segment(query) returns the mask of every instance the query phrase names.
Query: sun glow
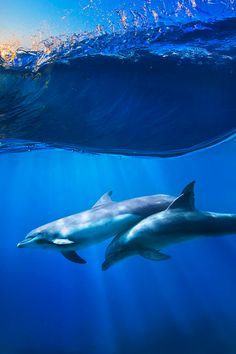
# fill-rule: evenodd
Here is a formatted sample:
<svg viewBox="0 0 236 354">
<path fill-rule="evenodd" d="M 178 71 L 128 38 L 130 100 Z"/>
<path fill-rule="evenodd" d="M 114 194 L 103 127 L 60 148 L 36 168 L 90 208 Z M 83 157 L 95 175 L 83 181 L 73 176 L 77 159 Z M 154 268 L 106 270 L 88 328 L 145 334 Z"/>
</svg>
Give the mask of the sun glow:
<svg viewBox="0 0 236 354">
<path fill-rule="evenodd" d="M 20 47 L 20 41 L 18 40 L 14 40 L 16 41 L 10 41 L 7 43 L 0 43 L 0 60 L 1 58 L 5 61 L 7 61 L 9 62 L 14 60 L 15 58 L 17 49 Z"/>
</svg>

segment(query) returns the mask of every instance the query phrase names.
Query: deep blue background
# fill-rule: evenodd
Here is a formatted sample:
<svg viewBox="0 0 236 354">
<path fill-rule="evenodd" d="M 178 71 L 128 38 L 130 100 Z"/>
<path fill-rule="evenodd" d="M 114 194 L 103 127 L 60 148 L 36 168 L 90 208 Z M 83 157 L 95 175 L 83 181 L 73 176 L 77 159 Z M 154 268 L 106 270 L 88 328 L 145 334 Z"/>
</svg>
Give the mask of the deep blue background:
<svg viewBox="0 0 236 354">
<path fill-rule="evenodd" d="M 106 272 L 100 270 L 106 244 L 80 251 L 89 263 L 83 266 L 70 263 L 57 253 L 32 249 L 18 250 L 15 245 L 33 228 L 50 221 L 91 207 L 104 192 L 113 189 L 114 199 L 120 200 L 142 195 L 158 193 L 178 194 L 185 184 L 196 178 L 196 206 L 200 209 L 225 212 L 236 212 L 236 159 L 236 142 L 232 141 L 211 149 L 174 159 L 159 159 L 125 158 L 87 155 L 61 151 L 47 151 L 0 155 L 0 196 L 1 236 L 0 277 L 1 281 L 0 302 L 0 354 L 36 354 L 40 353 L 75 354 L 87 353 L 110 354 L 174 354 L 236 354 L 236 238 L 232 236 L 195 241 L 171 247 L 165 251 L 173 257 L 170 261 L 155 263 L 139 257 L 134 257 L 119 263 Z"/>
</svg>

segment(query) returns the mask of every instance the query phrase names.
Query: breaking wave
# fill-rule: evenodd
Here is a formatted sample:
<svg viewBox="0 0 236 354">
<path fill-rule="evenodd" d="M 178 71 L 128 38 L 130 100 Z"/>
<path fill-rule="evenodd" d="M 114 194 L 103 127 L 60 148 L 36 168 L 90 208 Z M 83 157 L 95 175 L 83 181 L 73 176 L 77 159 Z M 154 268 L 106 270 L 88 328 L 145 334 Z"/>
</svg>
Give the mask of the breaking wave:
<svg viewBox="0 0 236 354">
<path fill-rule="evenodd" d="M 217 20 L 182 22 L 168 24 L 155 21 L 155 12 L 151 23 L 146 23 L 136 13 L 136 27 L 125 22 L 119 31 L 108 31 L 98 26 L 95 32 L 50 38 L 38 44 L 36 51 L 19 48 L 15 51 L 8 48 L 0 49 L 0 152 L 12 152 L 53 147 L 98 153 L 129 155 L 162 156 L 175 156 L 213 145 L 233 136 L 236 131 L 236 17 Z"/>
</svg>

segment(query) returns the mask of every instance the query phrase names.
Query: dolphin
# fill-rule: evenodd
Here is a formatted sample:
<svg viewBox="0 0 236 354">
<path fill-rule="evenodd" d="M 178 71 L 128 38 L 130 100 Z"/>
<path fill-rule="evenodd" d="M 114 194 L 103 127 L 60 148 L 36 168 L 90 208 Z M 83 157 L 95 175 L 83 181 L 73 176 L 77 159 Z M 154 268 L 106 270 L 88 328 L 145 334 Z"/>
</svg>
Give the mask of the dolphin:
<svg viewBox="0 0 236 354">
<path fill-rule="evenodd" d="M 64 257 L 75 263 L 87 263 L 74 251 L 102 241 L 119 233 L 123 232 L 133 226 L 144 218 L 152 214 L 157 213 L 167 208 L 175 198 L 168 195 L 155 195 L 140 197 L 119 202 L 114 202 L 111 198 L 112 192 L 110 191 L 102 196 L 91 209 L 54 221 L 37 228 L 30 232 L 22 242 L 18 243 L 17 247 L 22 248 L 39 248 L 55 250 L 61 252 Z"/>
<path fill-rule="evenodd" d="M 184 189 L 183 193 L 172 202 L 167 209 L 157 214 L 154 214 L 144 219 L 125 232 L 116 236 L 108 246 L 106 251 L 104 263 L 102 265 L 102 269 L 105 270 L 115 263 L 129 256 L 138 255 L 151 260 L 160 261 L 170 259 L 170 256 L 162 252 L 161 249 L 169 246 L 175 244 L 189 240 L 211 236 L 219 236 L 231 234 L 236 234 L 236 214 L 228 214 L 200 211 L 195 209 L 194 194 L 194 188 L 195 180 Z"/>
</svg>

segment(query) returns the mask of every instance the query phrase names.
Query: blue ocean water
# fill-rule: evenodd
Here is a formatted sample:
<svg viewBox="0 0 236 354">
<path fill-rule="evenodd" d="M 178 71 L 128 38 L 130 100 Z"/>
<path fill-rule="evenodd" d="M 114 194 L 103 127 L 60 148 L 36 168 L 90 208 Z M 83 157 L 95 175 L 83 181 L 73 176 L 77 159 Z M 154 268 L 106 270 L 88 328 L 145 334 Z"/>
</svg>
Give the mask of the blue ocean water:
<svg viewBox="0 0 236 354">
<path fill-rule="evenodd" d="M 0 182 L 1 246 L 0 269 L 1 277 L 0 310 L 1 315 L 0 330 L 1 354 L 50 353 L 76 354 L 83 353 L 115 354 L 148 353 L 234 354 L 236 350 L 236 286 L 235 279 L 236 257 L 236 236 L 197 240 L 171 247 L 167 252 L 173 257 L 167 262 L 152 262 L 140 257 L 132 257 L 117 264 L 106 272 L 100 271 L 106 243 L 83 250 L 79 253 L 89 261 L 86 265 L 77 265 L 66 260 L 57 252 L 32 249 L 17 249 L 16 245 L 30 229 L 55 219 L 88 208 L 106 191 L 112 189 L 115 201 L 153 193 L 168 193 L 177 195 L 185 184 L 196 179 L 196 205 L 198 209 L 234 213 L 236 193 L 235 157 L 236 149 L 235 140 L 213 148 L 177 158 L 160 159 L 126 158 L 81 154 L 57 150 L 29 152 L 20 154 L 0 155 Z"/>
<path fill-rule="evenodd" d="M 236 140 L 236 53 L 235 49 L 236 29 L 235 0 L 180 0 L 123 2 L 90 0 L 81 2 L 85 30 L 52 36 L 40 40 L 31 47 L 0 46 L 0 186 L 1 246 L 0 269 L 1 288 L 0 295 L 0 354 L 236 354 L 236 284 L 235 280 L 236 258 L 236 235 L 190 241 L 170 247 L 167 252 L 172 258 L 164 262 L 153 262 L 138 256 L 128 258 L 116 264 L 105 272 L 100 271 L 106 247 L 110 240 L 83 250 L 78 253 L 89 262 L 85 265 L 78 265 L 68 261 L 57 252 L 33 249 L 19 249 L 15 246 L 31 230 L 53 220 L 91 208 L 105 192 L 113 190 L 114 200 L 118 201 L 139 196 L 161 193 L 178 195 L 187 183 L 196 179 L 196 207 L 202 210 L 236 213 Z M 63 1 L 58 1 L 58 8 L 62 7 Z"/>
</svg>

